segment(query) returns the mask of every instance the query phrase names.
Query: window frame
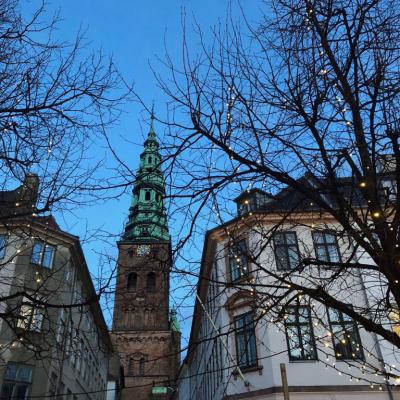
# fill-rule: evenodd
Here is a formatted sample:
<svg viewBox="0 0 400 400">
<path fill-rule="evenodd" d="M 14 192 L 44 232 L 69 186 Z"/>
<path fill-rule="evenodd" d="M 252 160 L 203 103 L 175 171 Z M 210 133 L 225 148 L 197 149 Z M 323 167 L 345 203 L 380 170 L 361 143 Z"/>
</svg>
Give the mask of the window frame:
<svg viewBox="0 0 400 400">
<path fill-rule="evenodd" d="M 254 313 L 250 311 L 234 316 L 233 320 L 235 336 L 236 358 L 237 365 L 242 369 L 246 369 L 258 366 L 258 355 L 257 346 L 255 325 L 254 320 Z M 245 345 L 245 351 L 240 355 L 239 334 L 243 336 L 243 342 Z M 237 324 L 238 320 L 244 320 L 244 324 L 239 331 Z M 251 352 L 249 351 L 250 347 L 248 346 L 253 346 L 254 355 L 254 359 L 251 359 Z M 251 317 L 251 324 L 247 323 L 246 320 L 247 317 Z M 241 361 L 244 355 L 246 359 L 245 362 Z M 254 343 L 250 344 L 252 340 Z"/>
<path fill-rule="evenodd" d="M 232 284 L 250 275 L 251 271 L 250 268 L 250 264 L 249 260 L 247 256 L 248 250 L 249 249 L 248 242 L 246 238 L 242 238 L 234 242 L 228 249 L 228 258 L 229 280 Z M 244 244 L 244 251 L 240 250 L 239 254 L 234 254 L 235 248 L 241 244 Z M 234 277 L 233 270 L 239 271 L 239 275 Z M 245 259 L 245 268 L 238 264 L 243 262 Z M 240 261 L 236 260 L 240 257 Z M 233 268 L 235 263 L 235 269 Z"/>
<path fill-rule="evenodd" d="M 327 308 L 327 313 L 331 334 L 333 349 L 336 360 L 340 361 L 353 360 L 365 360 L 362 344 L 361 338 L 357 324 L 353 319 L 346 321 L 343 317 L 344 313 L 338 310 L 334 309 Z M 348 345 L 351 345 L 351 341 L 347 340 L 346 347 L 347 353 L 351 353 L 351 357 L 347 357 L 342 353 L 338 353 L 336 350 L 336 340 L 339 344 L 341 341 L 340 339 L 335 337 L 335 333 L 333 327 L 338 326 L 344 329 L 340 330 L 345 333 L 347 332 L 346 325 L 351 325 L 354 330 L 359 348 L 358 352 L 360 355 L 360 357 L 357 356 L 353 357 L 351 350 Z M 330 311 L 332 310 L 338 314 L 338 321 L 332 321 Z"/>
<path fill-rule="evenodd" d="M 340 250 L 340 247 L 338 243 L 338 239 L 336 234 L 328 230 L 324 230 L 326 231 L 312 231 L 312 236 L 313 244 L 315 255 L 316 260 L 321 262 L 322 263 L 326 262 L 333 263 L 340 263 L 342 262 L 342 258 Z M 338 261 L 333 261 L 332 262 L 331 257 L 329 250 L 328 252 L 329 246 L 334 246 L 336 249 L 338 256 Z M 318 254 L 317 247 L 323 247 L 324 249 L 325 255 L 327 255 L 328 259 L 323 260 L 318 257 Z M 315 236 L 318 234 L 322 235 L 323 239 L 323 243 L 319 243 L 315 240 Z M 334 242 L 330 243 L 326 241 L 326 235 L 330 235 L 334 238 Z"/>
<path fill-rule="evenodd" d="M 289 360 L 293 362 L 314 361 L 318 361 L 318 355 L 312 321 L 311 316 L 311 310 L 309 306 L 305 305 L 291 305 L 293 306 L 288 306 L 286 311 L 289 309 L 294 309 L 295 322 L 289 322 L 285 319 L 284 323 L 285 327 L 285 333 L 287 345 Z M 314 357 L 310 358 L 305 357 L 305 353 L 303 339 L 303 335 L 301 331 L 301 326 L 307 326 L 310 330 L 311 343 L 313 347 Z M 301 353 L 301 358 L 295 357 L 292 355 L 289 336 L 288 333 L 288 327 L 295 327 L 298 340 L 299 344 L 299 348 Z M 307 309 L 308 314 L 307 323 L 299 321 L 299 309 L 301 308 Z"/>
<path fill-rule="evenodd" d="M 56 246 L 48 243 L 45 241 L 41 239 L 35 239 L 32 249 L 30 260 L 30 263 L 36 266 L 39 266 L 46 269 L 50 270 L 52 269 L 55 258 L 56 250 Z M 51 257 L 49 264 L 48 266 L 44 263 L 46 255 L 46 251 L 48 247 L 52 250 Z M 38 255 L 38 261 L 34 260 L 34 258 L 37 253 L 35 249 L 36 245 L 41 245 L 41 248 Z"/>
<path fill-rule="evenodd" d="M 297 231 L 284 230 L 286 231 L 280 231 L 273 234 L 274 253 L 275 257 L 276 267 L 278 271 L 287 271 L 294 270 L 297 266 L 292 267 L 290 263 L 289 248 L 295 247 L 296 251 L 297 259 L 297 264 L 300 259 L 300 252 L 298 242 Z M 287 259 L 287 265 L 289 265 L 289 268 L 280 268 L 279 266 L 281 263 L 277 253 L 277 247 L 285 249 L 285 256 Z M 295 244 L 288 244 L 285 236 L 289 234 L 294 235 L 295 240 Z M 276 235 L 283 235 L 284 240 L 284 244 L 276 244 Z"/>
</svg>

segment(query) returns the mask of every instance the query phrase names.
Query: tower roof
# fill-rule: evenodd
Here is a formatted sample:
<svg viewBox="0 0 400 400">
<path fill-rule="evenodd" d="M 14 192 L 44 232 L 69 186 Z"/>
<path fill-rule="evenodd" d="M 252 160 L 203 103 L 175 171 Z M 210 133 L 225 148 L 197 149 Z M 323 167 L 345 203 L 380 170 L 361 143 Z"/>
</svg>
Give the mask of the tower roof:
<svg viewBox="0 0 400 400">
<path fill-rule="evenodd" d="M 129 217 L 123 236 L 123 240 L 147 241 L 169 241 L 169 237 L 166 212 L 164 204 L 165 186 L 164 176 L 161 167 L 162 160 L 159 151 L 159 145 L 154 128 L 154 113 L 152 110 L 150 128 L 147 138 L 144 143 L 144 149 L 140 156 L 140 165 L 136 175 L 132 192 L 132 199 L 131 206 L 129 210 Z"/>
</svg>

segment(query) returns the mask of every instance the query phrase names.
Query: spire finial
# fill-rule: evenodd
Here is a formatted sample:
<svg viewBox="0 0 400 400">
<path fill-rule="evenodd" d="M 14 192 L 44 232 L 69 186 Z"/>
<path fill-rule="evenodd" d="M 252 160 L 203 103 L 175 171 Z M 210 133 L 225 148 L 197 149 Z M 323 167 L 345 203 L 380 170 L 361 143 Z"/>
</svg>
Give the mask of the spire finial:
<svg viewBox="0 0 400 400">
<path fill-rule="evenodd" d="M 155 133 L 154 130 L 154 121 L 155 117 L 154 108 L 154 100 L 152 103 L 152 107 L 150 119 L 151 119 L 150 126 L 150 133 Z"/>
</svg>

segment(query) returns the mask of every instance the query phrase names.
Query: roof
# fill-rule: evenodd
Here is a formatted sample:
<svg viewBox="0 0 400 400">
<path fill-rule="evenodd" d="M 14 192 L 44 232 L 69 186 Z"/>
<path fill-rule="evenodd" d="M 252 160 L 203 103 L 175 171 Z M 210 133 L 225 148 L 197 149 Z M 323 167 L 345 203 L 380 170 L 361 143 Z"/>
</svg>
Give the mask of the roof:
<svg viewBox="0 0 400 400">
<path fill-rule="evenodd" d="M 29 216 L 36 211 L 36 205 L 38 196 L 39 184 L 39 179 L 37 175 L 33 174 L 27 174 L 24 179 L 23 183 L 15 189 L 7 191 L 0 191 L 0 219 L 7 219 L 20 216 Z"/>
</svg>

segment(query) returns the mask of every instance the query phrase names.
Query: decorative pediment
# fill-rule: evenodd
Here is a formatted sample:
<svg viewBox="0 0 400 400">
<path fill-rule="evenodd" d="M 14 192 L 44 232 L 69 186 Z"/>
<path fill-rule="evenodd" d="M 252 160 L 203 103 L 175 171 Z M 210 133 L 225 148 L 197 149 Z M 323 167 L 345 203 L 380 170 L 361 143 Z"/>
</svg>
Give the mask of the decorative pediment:
<svg viewBox="0 0 400 400">
<path fill-rule="evenodd" d="M 145 358 L 147 361 L 147 354 L 146 354 L 139 352 L 135 352 L 126 356 L 127 359 L 139 360 L 143 358 Z"/>
<path fill-rule="evenodd" d="M 224 306 L 227 310 L 231 310 L 242 307 L 251 305 L 254 301 L 254 295 L 247 291 L 240 290 L 240 291 L 235 292 L 234 294 L 230 296 L 224 305 Z"/>
</svg>

